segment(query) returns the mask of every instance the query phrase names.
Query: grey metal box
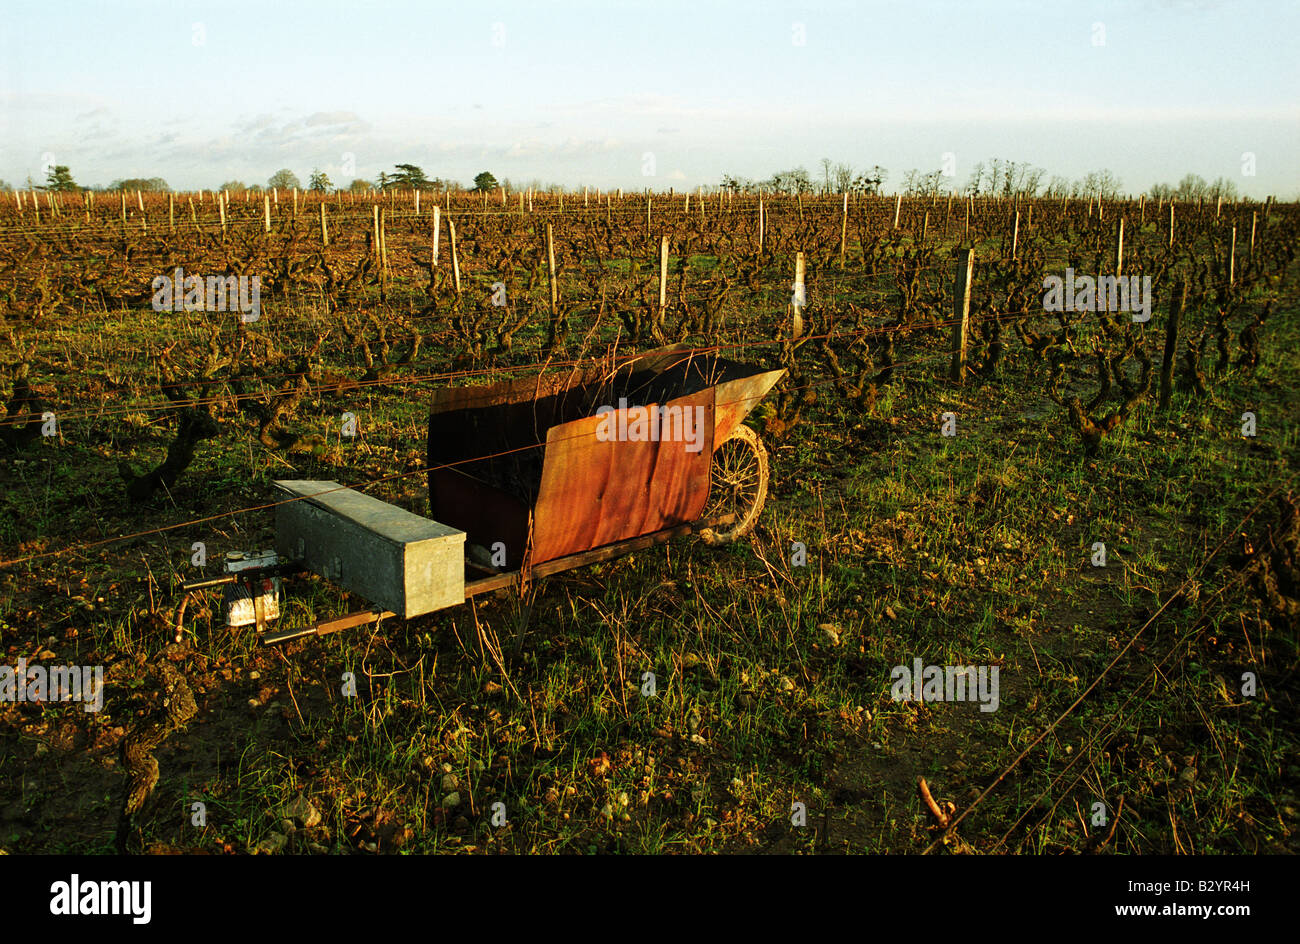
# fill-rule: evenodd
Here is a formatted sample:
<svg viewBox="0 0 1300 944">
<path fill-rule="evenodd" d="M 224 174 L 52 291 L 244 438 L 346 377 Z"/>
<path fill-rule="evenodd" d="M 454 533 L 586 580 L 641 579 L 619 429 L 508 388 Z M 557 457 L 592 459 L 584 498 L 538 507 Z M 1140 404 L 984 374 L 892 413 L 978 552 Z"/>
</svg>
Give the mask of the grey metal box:
<svg viewBox="0 0 1300 944">
<path fill-rule="evenodd" d="M 327 480 L 280 480 L 273 483 L 287 495 L 302 499 L 276 505 L 277 550 L 284 557 L 302 562 L 308 569 L 406 619 L 464 602 L 464 549 L 465 533 Z"/>
</svg>

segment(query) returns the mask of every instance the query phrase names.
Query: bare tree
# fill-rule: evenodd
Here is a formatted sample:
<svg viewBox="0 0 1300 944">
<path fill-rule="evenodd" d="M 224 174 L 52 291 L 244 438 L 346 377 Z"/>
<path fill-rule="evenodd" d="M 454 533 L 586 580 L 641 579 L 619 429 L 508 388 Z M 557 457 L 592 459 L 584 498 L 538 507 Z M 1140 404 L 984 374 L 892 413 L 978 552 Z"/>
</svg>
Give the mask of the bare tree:
<svg viewBox="0 0 1300 944">
<path fill-rule="evenodd" d="M 832 172 L 836 191 L 841 193 L 846 192 L 852 188 L 854 177 L 854 172 L 852 166 L 846 163 L 837 163 Z"/>
</svg>

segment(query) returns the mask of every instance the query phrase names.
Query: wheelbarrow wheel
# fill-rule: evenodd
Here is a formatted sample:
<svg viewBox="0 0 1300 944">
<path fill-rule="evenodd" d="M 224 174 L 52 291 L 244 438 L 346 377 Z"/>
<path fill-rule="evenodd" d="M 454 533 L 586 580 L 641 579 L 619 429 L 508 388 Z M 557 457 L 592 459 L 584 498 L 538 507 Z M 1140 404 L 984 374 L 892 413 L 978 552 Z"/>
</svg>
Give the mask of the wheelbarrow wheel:
<svg viewBox="0 0 1300 944">
<path fill-rule="evenodd" d="M 700 532 L 701 540 L 710 545 L 730 544 L 752 531 L 764 506 L 769 478 L 767 451 L 757 433 L 742 424 L 737 426 L 728 439 L 714 449 L 710 470 L 710 493 L 703 517 L 708 519 L 730 514 L 735 517 L 730 524 L 704 529 Z"/>
</svg>

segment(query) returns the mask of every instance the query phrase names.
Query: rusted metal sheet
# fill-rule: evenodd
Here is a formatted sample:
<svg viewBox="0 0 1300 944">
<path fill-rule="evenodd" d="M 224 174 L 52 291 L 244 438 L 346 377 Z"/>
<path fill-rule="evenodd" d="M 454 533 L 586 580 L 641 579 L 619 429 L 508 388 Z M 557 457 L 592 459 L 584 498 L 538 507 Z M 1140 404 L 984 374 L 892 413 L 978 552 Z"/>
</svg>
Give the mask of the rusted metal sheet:
<svg viewBox="0 0 1300 944">
<path fill-rule="evenodd" d="M 618 430 L 634 430 L 637 410 L 648 409 L 651 417 L 657 416 L 658 403 L 634 405 L 552 427 L 548 435 L 542 477 L 533 524 L 532 565 L 697 520 L 707 500 L 714 425 L 714 392 L 712 388 L 665 402 L 664 417 L 690 417 L 691 427 L 669 424 L 668 434 L 678 436 L 668 441 L 619 439 Z M 597 435 L 602 427 L 613 436 Z"/>
</svg>

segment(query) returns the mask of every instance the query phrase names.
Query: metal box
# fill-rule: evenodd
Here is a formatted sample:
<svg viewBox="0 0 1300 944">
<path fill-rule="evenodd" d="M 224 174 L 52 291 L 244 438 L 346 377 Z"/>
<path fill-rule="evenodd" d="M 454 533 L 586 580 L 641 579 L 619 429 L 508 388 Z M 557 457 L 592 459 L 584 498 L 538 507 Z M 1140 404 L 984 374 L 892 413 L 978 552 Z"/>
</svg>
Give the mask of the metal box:
<svg viewBox="0 0 1300 944">
<path fill-rule="evenodd" d="M 310 570 L 406 619 L 464 602 L 464 532 L 423 517 L 331 481 L 309 480 L 281 480 L 273 483 L 288 496 L 301 499 L 276 505 L 277 550 L 285 557 L 300 562 Z"/>
</svg>

